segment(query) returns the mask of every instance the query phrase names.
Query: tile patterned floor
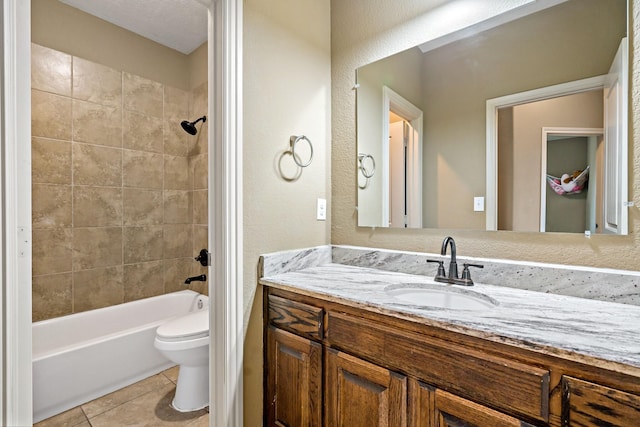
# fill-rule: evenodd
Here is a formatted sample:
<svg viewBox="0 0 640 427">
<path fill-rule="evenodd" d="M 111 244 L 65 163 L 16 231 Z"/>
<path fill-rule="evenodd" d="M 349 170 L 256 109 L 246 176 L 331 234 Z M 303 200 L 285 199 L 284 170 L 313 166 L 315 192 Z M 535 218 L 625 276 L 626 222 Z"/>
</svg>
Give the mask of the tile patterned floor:
<svg viewBox="0 0 640 427">
<path fill-rule="evenodd" d="M 174 395 L 178 371 L 178 367 L 174 367 L 132 385 L 99 398 L 38 423 L 34 427 L 85 427 L 146 426 L 153 427 L 172 426 L 209 427 L 209 417 L 208 408 L 198 411 L 183 413 L 174 410 L 170 405 Z"/>
</svg>

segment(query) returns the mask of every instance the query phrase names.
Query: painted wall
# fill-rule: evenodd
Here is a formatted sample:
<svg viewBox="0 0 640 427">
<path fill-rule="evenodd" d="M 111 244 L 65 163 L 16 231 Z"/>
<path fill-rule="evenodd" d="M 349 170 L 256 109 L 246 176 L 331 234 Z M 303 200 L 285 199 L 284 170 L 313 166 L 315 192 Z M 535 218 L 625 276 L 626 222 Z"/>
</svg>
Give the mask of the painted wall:
<svg viewBox="0 0 640 427">
<path fill-rule="evenodd" d="M 464 230 L 401 230 L 358 228 L 354 212 L 356 205 L 356 164 L 355 95 L 352 90 L 354 69 L 425 41 L 425 37 L 434 35 L 440 27 L 434 22 L 437 13 L 423 15 L 417 4 L 408 3 L 406 8 L 414 8 L 416 18 L 406 20 L 392 27 L 387 26 L 387 17 L 393 15 L 396 8 L 395 2 L 379 2 L 373 9 L 366 0 L 332 1 L 332 230 L 331 241 L 335 244 L 347 244 L 406 250 L 438 252 L 443 238 L 449 234 L 456 238 L 459 253 L 466 255 L 640 270 L 640 259 L 637 255 L 640 244 L 640 211 L 637 206 L 630 209 L 630 236 L 596 236 L 586 239 L 582 235 L 520 233 L 514 232 L 491 232 Z M 636 130 L 640 121 L 639 96 L 635 88 L 640 71 L 637 54 L 631 54 L 631 91 L 634 95 L 631 103 L 630 154 L 630 200 L 637 200 L 640 195 L 640 136 Z M 640 7 L 640 1 L 633 0 L 631 18 L 632 46 L 639 46 L 638 31 L 639 25 L 633 17 Z M 486 2 L 496 7 L 505 2 Z M 371 28 L 385 28 L 377 33 Z M 453 22 L 457 17 L 451 16 L 449 22 Z M 428 27 L 424 22 L 432 22 Z"/>
<path fill-rule="evenodd" d="M 330 221 L 315 221 L 316 198 L 326 198 L 330 209 L 330 190 L 331 114 L 330 11 L 329 0 L 244 0 L 243 58 L 244 146 L 243 164 L 244 194 L 244 296 L 246 328 L 244 370 L 244 424 L 248 426 L 262 426 L 262 289 L 257 287 L 257 263 L 259 254 L 288 249 L 307 247 L 329 243 Z M 290 135 L 306 135 L 314 145 L 313 163 L 303 170 L 296 167 L 288 153 Z M 284 177 L 297 177 L 290 181 Z"/>
<path fill-rule="evenodd" d="M 200 142 L 207 139 L 188 135 L 180 129 L 179 123 L 192 112 L 206 112 L 206 82 L 191 92 L 169 86 L 55 50 L 32 44 L 32 59 L 33 321 L 40 320 L 98 308 L 184 289 L 184 279 L 201 271 L 201 267 L 193 261 L 194 246 L 206 245 L 207 215 L 206 146 Z M 190 288 L 206 294 L 206 283 L 196 282 Z"/>
<path fill-rule="evenodd" d="M 34 238 L 33 318 L 37 320 L 105 306 L 182 289 L 185 277 L 202 273 L 201 267 L 191 259 L 207 242 L 207 124 L 203 124 L 197 137 L 188 135 L 179 127 L 180 120 L 207 114 L 207 65 L 206 44 L 187 56 L 54 0 L 32 0 L 32 38 L 34 42 L 32 56 L 32 133 L 34 212 L 33 218 Z M 206 294 L 207 284 L 195 282 L 190 288 Z M 57 193 L 55 202 L 49 199 Z"/>
</svg>

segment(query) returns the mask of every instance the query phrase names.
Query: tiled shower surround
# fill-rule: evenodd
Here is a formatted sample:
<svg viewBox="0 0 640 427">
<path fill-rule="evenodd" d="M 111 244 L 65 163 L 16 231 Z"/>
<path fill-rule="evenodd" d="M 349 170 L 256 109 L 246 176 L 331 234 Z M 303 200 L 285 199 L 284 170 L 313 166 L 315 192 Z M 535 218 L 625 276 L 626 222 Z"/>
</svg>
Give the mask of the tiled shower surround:
<svg viewBox="0 0 640 427">
<path fill-rule="evenodd" d="M 148 79 L 37 45 L 32 44 L 32 129 L 33 321 L 45 319 L 117 304 L 187 288 L 183 282 L 186 277 L 207 271 L 192 259 L 207 242 L 207 123 L 203 124 L 196 136 L 187 135 L 180 127 L 181 120 L 193 120 L 207 113 L 207 82 L 190 91 L 170 87 Z M 207 283 L 195 282 L 189 288 L 206 294 Z"/>
</svg>

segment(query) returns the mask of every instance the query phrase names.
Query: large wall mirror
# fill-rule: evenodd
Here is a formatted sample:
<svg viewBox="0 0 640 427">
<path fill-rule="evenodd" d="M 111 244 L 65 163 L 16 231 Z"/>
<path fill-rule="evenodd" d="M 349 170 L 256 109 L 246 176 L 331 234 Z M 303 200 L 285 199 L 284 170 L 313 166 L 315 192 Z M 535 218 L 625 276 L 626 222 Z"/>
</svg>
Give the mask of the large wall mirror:
<svg viewBox="0 0 640 427">
<path fill-rule="evenodd" d="M 627 234 L 626 204 L 627 194 L 627 106 L 628 91 L 627 0 L 557 0 L 532 13 L 493 18 L 460 32 L 448 44 L 428 42 L 357 69 L 357 146 L 358 226 L 380 227 L 575 232 Z"/>
</svg>

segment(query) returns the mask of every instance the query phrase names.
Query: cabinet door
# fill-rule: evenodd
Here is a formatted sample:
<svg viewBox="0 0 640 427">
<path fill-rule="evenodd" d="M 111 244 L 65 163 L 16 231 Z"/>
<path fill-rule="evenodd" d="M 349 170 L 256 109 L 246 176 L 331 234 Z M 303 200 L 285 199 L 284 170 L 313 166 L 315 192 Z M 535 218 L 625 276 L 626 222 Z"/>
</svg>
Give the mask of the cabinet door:
<svg viewBox="0 0 640 427">
<path fill-rule="evenodd" d="M 332 349 L 327 349 L 327 355 L 326 392 L 325 397 L 327 408 L 325 419 L 328 427 L 366 427 L 385 426 L 402 427 L 406 426 L 407 401 L 407 381 L 406 377 L 360 359 Z"/>
<path fill-rule="evenodd" d="M 582 426 L 586 427 L 593 426 L 624 427 L 640 425 L 640 396 L 635 395 L 611 388 L 565 376 L 562 380 L 563 387 L 562 426 Z"/>
<path fill-rule="evenodd" d="M 267 358 L 266 362 L 267 392 L 265 396 L 265 410 L 267 414 L 266 422 L 268 426 L 298 427 L 303 426 L 320 427 L 322 422 L 322 348 L 320 344 L 279 329 L 269 326 L 267 334 Z"/>
<path fill-rule="evenodd" d="M 411 379 L 410 388 L 410 400 L 409 404 L 411 420 L 410 427 L 521 427 L 530 425 L 515 418 L 489 408 L 427 385 Z"/>
</svg>

